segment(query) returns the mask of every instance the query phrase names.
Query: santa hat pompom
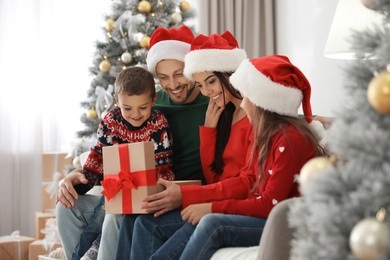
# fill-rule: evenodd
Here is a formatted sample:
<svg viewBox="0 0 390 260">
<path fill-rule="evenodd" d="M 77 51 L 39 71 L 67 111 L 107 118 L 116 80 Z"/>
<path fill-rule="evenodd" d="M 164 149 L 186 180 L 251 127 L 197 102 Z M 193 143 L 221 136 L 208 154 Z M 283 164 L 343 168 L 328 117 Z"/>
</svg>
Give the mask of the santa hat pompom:
<svg viewBox="0 0 390 260">
<path fill-rule="evenodd" d="M 149 51 L 146 60 L 147 66 L 149 71 L 156 77 L 156 73 L 155 69 L 158 62 L 165 59 L 171 59 L 178 60 L 184 62 L 184 58 L 186 54 L 190 51 L 191 42 L 194 40 L 194 36 L 190 28 L 184 25 L 177 28 L 172 28 L 168 29 L 161 27 L 157 28 L 152 35 L 150 40 Z"/>
<path fill-rule="evenodd" d="M 314 133 L 318 136 L 319 140 L 320 140 L 324 139 L 325 135 L 325 130 L 324 125 L 320 122 L 316 120 L 313 120 L 309 125 L 309 126 Z"/>
<path fill-rule="evenodd" d="M 184 74 L 188 79 L 193 80 L 193 74 L 195 73 L 207 71 L 230 72 L 234 72 L 243 60 L 247 58 L 246 52 L 242 49 L 240 49 L 237 41 L 229 31 L 226 31 L 222 34 L 212 34 L 208 36 L 201 34 L 195 38 L 191 45 L 190 52 L 185 57 L 185 65 Z"/>
</svg>

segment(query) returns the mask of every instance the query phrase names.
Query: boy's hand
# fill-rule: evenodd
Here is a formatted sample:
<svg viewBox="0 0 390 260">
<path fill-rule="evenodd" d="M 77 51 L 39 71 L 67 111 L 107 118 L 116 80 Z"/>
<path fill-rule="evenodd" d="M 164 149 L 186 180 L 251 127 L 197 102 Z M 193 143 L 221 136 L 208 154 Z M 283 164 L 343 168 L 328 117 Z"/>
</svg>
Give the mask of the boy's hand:
<svg viewBox="0 0 390 260">
<path fill-rule="evenodd" d="M 204 215 L 211 213 L 211 209 L 212 205 L 211 203 L 203 203 L 199 204 L 194 204 L 187 207 L 183 210 L 182 210 L 181 214 L 183 221 L 186 221 L 192 224 L 192 225 L 196 225 Z"/>
<path fill-rule="evenodd" d="M 71 172 L 63 179 L 60 181 L 57 195 L 57 199 L 56 203 L 60 202 L 65 208 L 72 207 L 75 205 L 74 199 L 78 199 L 78 195 L 74 188 L 74 185 L 81 184 L 79 183 L 87 184 L 88 180 L 86 179 L 84 174 L 82 174 L 82 169 L 76 169 Z"/>
<path fill-rule="evenodd" d="M 156 183 L 163 185 L 166 189 L 163 191 L 146 197 L 141 201 L 143 202 L 141 208 L 144 209 L 148 213 L 154 213 L 154 216 L 157 217 L 167 212 L 177 208 L 181 206 L 182 198 L 180 186 L 170 181 L 165 180 L 160 178 Z"/>
</svg>

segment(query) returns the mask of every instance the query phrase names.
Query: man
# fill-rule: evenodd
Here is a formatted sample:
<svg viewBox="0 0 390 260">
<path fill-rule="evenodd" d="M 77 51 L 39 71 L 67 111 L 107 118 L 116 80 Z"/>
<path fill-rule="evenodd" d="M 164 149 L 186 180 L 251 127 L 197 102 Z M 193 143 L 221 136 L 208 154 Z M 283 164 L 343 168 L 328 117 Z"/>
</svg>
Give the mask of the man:
<svg viewBox="0 0 390 260">
<path fill-rule="evenodd" d="M 162 28 L 158 28 L 151 37 L 147 61 L 148 70 L 159 80 L 162 89 L 157 92 L 158 97 L 154 108 L 163 112 L 169 123 L 173 138 L 173 171 L 177 180 L 201 180 L 205 183 L 202 172 L 199 154 L 199 126 L 204 124 L 205 114 L 209 99 L 203 96 L 193 82 L 189 82 L 183 73 L 184 69 L 184 57 L 190 50 L 190 45 L 194 37 L 190 29 L 186 25 L 181 27 L 168 29 Z M 170 182 L 163 182 L 157 181 L 167 189 L 159 193 L 161 197 L 155 202 L 159 205 L 154 209 L 160 214 L 179 207 L 181 203 L 180 199 L 180 195 L 170 189 Z M 126 228 L 120 230 L 121 243 L 125 245 L 131 245 L 133 223 L 136 217 L 132 215 L 126 215 Z M 117 247 L 116 259 L 127 259 L 130 254 L 130 247 Z"/>
<path fill-rule="evenodd" d="M 192 31 L 186 26 L 168 29 L 159 28 L 152 34 L 147 61 L 149 71 L 159 79 L 162 89 L 157 92 L 158 98 L 154 107 L 164 113 L 169 123 L 173 138 L 173 170 L 177 180 L 200 180 L 204 182 L 199 155 L 199 125 L 203 125 L 209 99 L 201 95 L 199 90 L 194 84 L 189 82 L 183 75 L 185 54 L 189 52 L 191 43 L 194 38 Z M 99 196 L 84 195 L 79 196 L 87 191 L 86 185 L 87 179 L 78 169 L 67 175 L 61 182 L 58 190 L 57 220 L 60 235 L 67 258 L 70 259 L 71 253 L 80 239 L 80 235 L 99 201 Z M 112 259 L 116 248 L 119 229 L 120 215 L 106 214 L 102 229 L 102 236 L 97 259 Z M 172 209 L 177 208 L 180 204 L 175 194 L 171 192 L 168 185 L 166 190 L 161 193 L 161 198 L 158 202 L 157 212 L 161 214 Z M 120 260 L 120 255 L 126 253 L 123 248 L 118 250 Z M 76 190 L 83 190 L 79 194 Z"/>
</svg>

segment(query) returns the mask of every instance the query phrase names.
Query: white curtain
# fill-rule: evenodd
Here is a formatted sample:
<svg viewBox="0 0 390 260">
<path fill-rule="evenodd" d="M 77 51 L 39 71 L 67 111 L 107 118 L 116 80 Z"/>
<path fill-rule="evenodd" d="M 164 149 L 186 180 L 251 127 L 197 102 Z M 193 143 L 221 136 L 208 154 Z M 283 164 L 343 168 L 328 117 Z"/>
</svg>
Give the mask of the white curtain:
<svg viewBox="0 0 390 260">
<path fill-rule="evenodd" d="M 253 58 L 268 55 L 274 54 L 275 50 L 274 16 L 274 0 L 198 0 L 199 32 L 203 34 L 222 33 L 228 30 L 235 36 L 239 43 L 241 48 L 244 48 L 249 58 Z"/>
<path fill-rule="evenodd" d="M 41 210 L 41 152 L 60 151 L 70 151 L 71 143 L 75 141 L 75 132 L 82 129 L 79 117 L 84 112 L 80 107 L 80 102 L 84 100 L 91 78 L 87 68 L 92 65 L 92 55 L 94 51 L 94 41 L 101 38 L 103 33 L 101 29 L 104 24 L 103 13 L 109 11 L 110 0 L 0 0 L 0 184 L 0 209 L 1 213 L 0 236 L 7 235 L 16 230 L 20 230 L 22 235 L 34 236 L 34 212 Z"/>
</svg>

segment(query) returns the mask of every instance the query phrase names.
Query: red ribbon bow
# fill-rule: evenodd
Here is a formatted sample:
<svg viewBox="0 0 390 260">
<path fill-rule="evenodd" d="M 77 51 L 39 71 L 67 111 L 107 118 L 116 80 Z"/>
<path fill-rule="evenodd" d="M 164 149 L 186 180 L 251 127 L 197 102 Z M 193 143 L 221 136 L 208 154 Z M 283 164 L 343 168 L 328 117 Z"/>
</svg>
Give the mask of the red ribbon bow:
<svg viewBox="0 0 390 260">
<path fill-rule="evenodd" d="M 130 169 L 130 160 L 128 146 L 127 144 L 118 145 L 120 164 L 120 170 L 118 175 L 106 175 L 101 183 L 104 189 L 101 193 L 106 196 L 107 200 L 109 201 L 122 189 L 122 196 L 127 197 L 131 202 L 131 189 L 137 189 L 138 186 L 146 186 L 156 184 L 156 173 L 155 169 L 137 171 L 133 173 Z M 131 204 L 127 206 L 126 200 L 122 201 L 124 212 L 131 213 Z M 151 175 L 154 178 L 150 178 Z"/>
</svg>

